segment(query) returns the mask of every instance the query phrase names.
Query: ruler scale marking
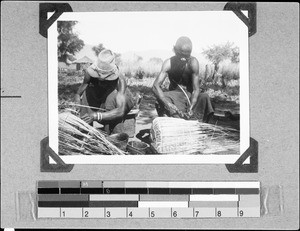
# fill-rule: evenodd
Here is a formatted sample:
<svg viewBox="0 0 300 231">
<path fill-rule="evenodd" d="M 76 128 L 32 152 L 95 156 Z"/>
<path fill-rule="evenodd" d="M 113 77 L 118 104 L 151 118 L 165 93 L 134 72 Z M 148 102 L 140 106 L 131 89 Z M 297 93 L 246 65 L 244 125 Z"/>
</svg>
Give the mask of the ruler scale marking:
<svg viewBox="0 0 300 231">
<path fill-rule="evenodd" d="M 260 217 L 260 182 L 198 182 L 138 181 L 99 181 L 95 180 L 81 181 L 72 180 L 68 181 L 43 181 L 37 182 L 38 202 L 38 218 L 128 218 L 198 218 L 213 217 L 217 218 L 236 217 Z"/>
</svg>

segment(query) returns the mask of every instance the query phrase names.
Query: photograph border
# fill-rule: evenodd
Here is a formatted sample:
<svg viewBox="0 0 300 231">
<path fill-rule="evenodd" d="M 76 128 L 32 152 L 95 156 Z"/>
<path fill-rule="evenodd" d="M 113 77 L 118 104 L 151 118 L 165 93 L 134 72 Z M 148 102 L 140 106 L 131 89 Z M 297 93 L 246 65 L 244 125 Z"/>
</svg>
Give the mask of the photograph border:
<svg viewBox="0 0 300 231">
<path fill-rule="evenodd" d="M 216 155 L 212 154 L 206 155 L 144 155 L 105 156 L 99 155 L 90 156 L 86 155 L 74 156 L 58 155 L 65 163 L 70 164 L 232 164 L 249 148 L 250 142 L 249 109 L 249 54 L 248 31 L 248 27 L 236 16 L 236 20 L 240 22 L 245 30 L 245 37 L 240 48 L 240 131 L 240 155 L 232 155 L 228 154 L 224 155 Z M 92 14 L 107 13 L 105 12 L 65 12 L 49 27 L 48 32 L 48 90 L 49 134 L 49 145 L 55 153 L 58 153 L 58 93 L 57 72 L 58 68 L 57 55 L 57 20 L 70 20 L 68 21 L 76 20 L 84 14 Z M 231 11 L 208 11 L 211 12 L 225 14 L 235 14 Z M 136 12 L 159 12 L 157 11 L 133 11 Z M 125 11 L 121 11 L 117 12 L 108 12 L 113 13 L 127 12 Z M 51 17 L 52 13 L 48 13 L 48 18 Z M 249 158 L 244 162 L 249 164 Z M 158 11 L 161 12 L 172 12 L 170 11 Z M 207 11 L 195 11 L 198 12 L 209 12 Z M 182 12 L 191 12 L 189 11 L 179 11 Z"/>
</svg>

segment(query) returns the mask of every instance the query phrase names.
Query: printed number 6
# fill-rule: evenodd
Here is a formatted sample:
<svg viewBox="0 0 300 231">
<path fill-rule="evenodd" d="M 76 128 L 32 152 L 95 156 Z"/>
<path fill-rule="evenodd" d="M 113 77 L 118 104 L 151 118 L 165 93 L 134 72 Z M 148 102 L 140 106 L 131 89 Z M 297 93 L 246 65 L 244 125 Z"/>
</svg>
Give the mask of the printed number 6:
<svg viewBox="0 0 300 231">
<path fill-rule="evenodd" d="M 150 215 L 151 217 L 155 217 L 155 215 L 154 211 L 151 211 Z"/>
<path fill-rule="evenodd" d="M 172 217 L 177 217 L 177 211 L 174 211 L 172 215 L 174 216 Z"/>
</svg>

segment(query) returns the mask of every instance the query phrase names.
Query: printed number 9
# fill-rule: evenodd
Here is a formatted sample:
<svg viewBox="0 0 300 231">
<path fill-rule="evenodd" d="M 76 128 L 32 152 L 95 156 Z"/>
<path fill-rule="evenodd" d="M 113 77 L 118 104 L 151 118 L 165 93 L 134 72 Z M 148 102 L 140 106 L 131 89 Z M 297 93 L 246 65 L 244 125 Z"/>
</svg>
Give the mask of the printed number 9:
<svg viewBox="0 0 300 231">
<path fill-rule="evenodd" d="M 240 215 L 241 218 L 243 215 L 243 211 L 241 209 L 239 213 Z"/>
</svg>

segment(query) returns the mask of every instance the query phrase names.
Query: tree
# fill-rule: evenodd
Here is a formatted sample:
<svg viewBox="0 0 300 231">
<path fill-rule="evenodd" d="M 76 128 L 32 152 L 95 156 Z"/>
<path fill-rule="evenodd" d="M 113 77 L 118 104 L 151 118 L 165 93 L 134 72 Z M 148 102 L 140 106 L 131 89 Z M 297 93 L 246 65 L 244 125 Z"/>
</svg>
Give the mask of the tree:
<svg viewBox="0 0 300 231">
<path fill-rule="evenodd" d="M 67 63 L 68 65 L 70 62 L 75 60 L 74 55 L 82 49 L 84 45 L 84 41 L 80 39 L 79 38 L 77 34 L 73 32 L 73 28 L 77 23 L 77 21 L 58 21 L 57 23 L 58 39 L 58 61 Z"/>
<path fill-rule="evenodd" d="M 103 50 L 105 49 L 102 43 L 100 43 L 96 46 L 93 46 L 92 49 L 95 53 L 95 54 L 98 58 L 99 53 Z"/>
<path fill-rule="evenodd" d="M 231 62 L 235 63 L 239 63 L 239 48 L 238 47 L 234 47 L 232 50 Z"/>
<path fill-rule="evenodd" d="M 207 58 L 216 65 L 216 69 L 218 67 L 219 63 L 225 60 L 226 59 L 231 59 L 232 62 L 239 62 L 239 48 L 237 47 L 233 47 L 234 44 L 229 42 L 228 42 L 224 45 L 225 44 L 217 45 L 213 45 L 213 46 L 208 48 L 202 52 L 206 57 Z"/>
<path fill-rule="evenodd" d="M 226 76 L 219 73 L 218 72 L 219 68 L 219 64 L 223 61 L 227 59 L 230 59 L 232 63 L 239 63 L 239 48 L 235 46 L 234 48 L 234 43 L 227 42 L 226 44 L 217 45 L 213 45 L 213 46 L 208 48 L 202 52 L 214 65 L 214 67 L 213 80 L 216 82 L 218 78 L 221 78 L 222 86 L 224 89 L 226 86 L 226 82 L 225 80 Z"/>
<path fill-rule="evenodd" d="M 163 60 L 161 58 L 153 57 L 149 59 L 149 62 L 155 64 L 159 65 L 163 63 Z"/>
</svg>

